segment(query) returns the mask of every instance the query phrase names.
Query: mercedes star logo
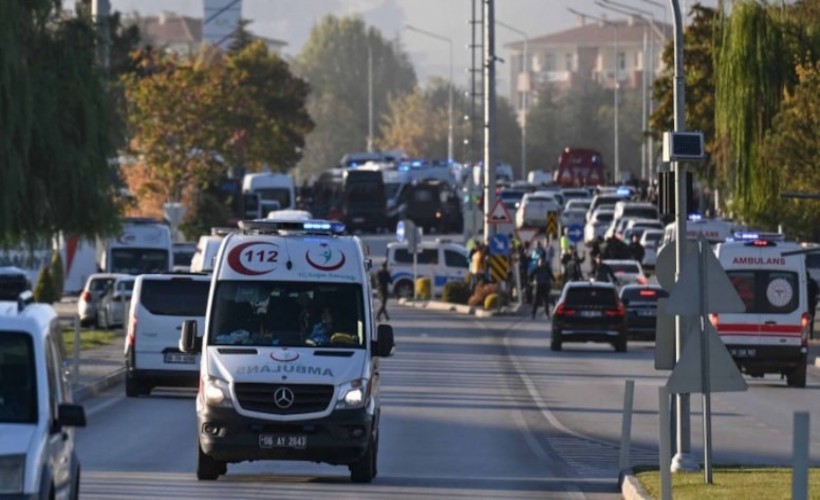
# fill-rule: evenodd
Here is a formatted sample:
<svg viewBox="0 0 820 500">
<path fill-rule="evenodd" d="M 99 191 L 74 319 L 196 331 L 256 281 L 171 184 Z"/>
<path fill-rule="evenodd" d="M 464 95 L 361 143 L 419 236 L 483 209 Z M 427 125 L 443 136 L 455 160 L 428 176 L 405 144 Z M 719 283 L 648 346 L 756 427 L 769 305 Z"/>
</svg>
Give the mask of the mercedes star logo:
<svg viewBox="0 0 820 500">
<path fill-rule="evenodd" d="M 286 409 L 293 405 L 295 398 L 294 394 L 292 390 L 286 387 L 281 387 L 276 389 L 273 396 L 274 402 L 278 407 L 282 409 Z"/>
</svg>

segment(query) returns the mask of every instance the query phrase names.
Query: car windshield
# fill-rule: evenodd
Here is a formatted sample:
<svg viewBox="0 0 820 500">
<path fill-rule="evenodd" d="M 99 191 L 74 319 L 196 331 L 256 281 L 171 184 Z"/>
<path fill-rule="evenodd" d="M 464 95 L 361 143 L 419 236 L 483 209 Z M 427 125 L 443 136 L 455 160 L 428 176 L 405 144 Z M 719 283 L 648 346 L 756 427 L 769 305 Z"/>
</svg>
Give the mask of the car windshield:
<svg viewBox="0 0 820 500">
<path fill-rule="evenodd" d="M 364 309 L 361 286 L 357 284 L 341 283 L 242 281 L 221 281 L 216 286 L 213 302 L 213 316 L 210 322 L 209 345 L 276 346 L 322 346 L 346 348 L 366 346 L 365 339 Z"/>
<path fill-rule="evenodd" d="M 37 422 L 37 407 L 36 374 L 34 362 L 33 343 L 30 335 L 20 332 L 12 332 L 0 331 L 0 423 L 23 423 L 32 424 Z"/>
<path fill-rule="evenodd" d="M 151 313 L 157 315 L 184 316 L 205 316 L 206 312 L 208 295 L 210 287 L 210 281 L 181 278 L 166 280 L 155 280 L 147 279 L 143 281 L 140 297 L 140 303 Z"/>
</svg>

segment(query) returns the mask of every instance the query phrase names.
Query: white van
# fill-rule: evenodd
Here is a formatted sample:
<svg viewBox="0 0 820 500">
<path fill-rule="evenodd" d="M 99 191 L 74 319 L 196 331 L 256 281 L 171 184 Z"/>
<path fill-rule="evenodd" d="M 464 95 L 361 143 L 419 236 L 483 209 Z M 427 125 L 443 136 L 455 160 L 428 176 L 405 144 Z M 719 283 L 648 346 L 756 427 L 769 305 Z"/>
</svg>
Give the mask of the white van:
<svg viewBox="0 0 820 500">
<path fill-rule="evenodd" d="M 228 227 L 224 228 L 216 227 L 211 229 L 211 234 L 200 236 L 195 249 L 194 255 L 191 260 L 190 271 L 196 273 L 207 272 L 211 272 L 213 269 L 218 250 L 222 241 L 226 235 L 237 231 L 237 229 Z"/>
<path fill-rule="evenodd" d="M 753 239 L 719 243 L 714 251 L 746 307 L 745 313 L 726 313 L 711 315 L 711 320 L 742 372 L 759 378 L 768 372 L 785 375 L 788 385 L 796 387 L 806 387 L 806 360 L 808 349 L 809 321 L 805 259 L 803 254 L 792 255 L 784 254 L 801 248 L 795 243 Z"/>
<path fill-rule="evenodd" d="M 348 466 L 353 482 L 369 482 L 376 476 L 379 433 L 379 358 L 391 355 L 394 349 L 393 332 L 388 324 L 375 325 L 368 263 L 358 237 L 341 235 L 345 226 L 339 222 L 258 220 L 240 222 L 242 234 L 230 234 L 224 239 L 216 261 L 204 325 L 197 321 L 184 321 L 180 341 L 180 351 L 191 354 L 202 353 L 198 396 L 196 401 L 198 439 L 197 478 L 212 481 L 227 472 L 227 464 L 251 460 L 299 460 Z M 199 327 L 204 326 L 201 337 L 196 334 Z"/>
<path fill-rule="evenodd" d="M 537 192 L 524 194 L 519 207 L 515 212 L 515 216 L 516 228 L 533 227 L 542 228 L 546 226 L 548 214 L 550 212 L 560 213 L 562 209 L 558 200 L 551 194 L 540 194 Z"/>
<path fill-rule="evenodd" d="M 465 281 L 469 271 L 469 253 L 463 245 L 440 239 L 436 241 L 426 241 L 419 244 L 420 252 L 416 255 L 417 277 L 432 277 L 433 295 L 438 297 L 443 293 L 444 285 L 450 281 Z M 407 242 L 394 242 L 387 245 L 387 262 L 391 275 L 391 280 L 393 291 L 397 297 L 412 297 L 414 293 L 413 278 L 413 256 L 408 250 Z"/>
<path fill-rule="evenodd" d="M 62 338 L 62 331 L 55 311 L 50 305 L 32 303 L 32 292 L 26 291 L 20 294 L 17 301 L 0 301 L 0 498 L 29 498 L 33 499 L 78 498 L 80 485 L 80 464 L 75 449 L 74 428 L 87 425 L 83 406 L 72 404 L 72 394 L 65 364 L 65 349 Z"/>
<path fill-rule="evenodd" d="M 196 387 L 199 379 L 199 355 L 180 353 L 178 344 L 181 327 L 184 320 L 195 320 L 204 323 L 211 278 L 208 274 L 148 274 L 138 276 L 133 288 L 124 348 L 126 372 L 125 390 L 127 398 L 148 395 L 155 386 Z"/>
</svg>

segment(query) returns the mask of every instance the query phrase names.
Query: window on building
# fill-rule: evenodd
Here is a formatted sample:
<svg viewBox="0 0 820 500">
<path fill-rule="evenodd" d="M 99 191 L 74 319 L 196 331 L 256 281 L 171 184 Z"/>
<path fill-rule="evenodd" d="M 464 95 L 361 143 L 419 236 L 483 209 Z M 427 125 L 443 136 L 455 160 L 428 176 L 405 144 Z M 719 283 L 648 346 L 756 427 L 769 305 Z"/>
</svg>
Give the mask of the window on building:
<svg viewBox="0 0 820 500">
<path fill-rule="evenodd" d="M 626 68 L 626 54 L 623 52 L 619 52 L 617 56 L 617 66 L 619 70 L 625 70 Z"/>
</svg>

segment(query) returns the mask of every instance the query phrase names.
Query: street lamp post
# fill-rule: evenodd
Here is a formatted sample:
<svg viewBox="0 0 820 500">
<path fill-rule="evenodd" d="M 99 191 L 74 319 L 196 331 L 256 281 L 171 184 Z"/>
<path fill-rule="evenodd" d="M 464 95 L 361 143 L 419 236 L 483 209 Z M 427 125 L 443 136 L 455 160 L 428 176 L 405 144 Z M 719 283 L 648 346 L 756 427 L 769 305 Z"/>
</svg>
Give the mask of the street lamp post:
<svg viewBox="0 0 820 500">
<path fill-rule="evenodd" d="M 579 16 L 596 20 L 606 25 L 612 26 L 614 30 L 614 78 L 615 82 L 614 87 L 614 181 L 619 184 L 620 181 L 619 134 L 619 65 L 618 56 L 619 50 L 618 27 L 617 23 L 609 21 L 601 17 L 585 14 L 571 8 L 567 8 L 568 11 Z"/>
<path fill-rule="evenodd" d="M 453 159 L 453 74 L 453 52 L 452 39 L 441 35 L 414 27 L 409 25 L 404 25 L 406 30 L 422 34 L 440 41 L 448 43 L 449 51 L 449 72 L 448 95 L 448 127 L 447 150 L 447 159 L 450 163 Z"/>
<path fill-rule="evenodd" d="M 529 109 L 529 95 L 531 90 L 528 51 L 528 43 L 529 41 L 527 33 L 504 22 L 496 20 L 496 24 L 516 33 L 524 37 L 523 59 L 522 70 L 526 74 L 524 92 L 522 106 L 522 129 L 521 152 L 521 180 L 526 180 L 526 169 L 527 157 L 526 152 L 527 130 L 527 117 Z"/>
</svg>

